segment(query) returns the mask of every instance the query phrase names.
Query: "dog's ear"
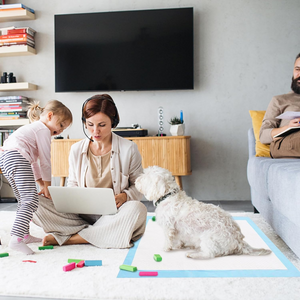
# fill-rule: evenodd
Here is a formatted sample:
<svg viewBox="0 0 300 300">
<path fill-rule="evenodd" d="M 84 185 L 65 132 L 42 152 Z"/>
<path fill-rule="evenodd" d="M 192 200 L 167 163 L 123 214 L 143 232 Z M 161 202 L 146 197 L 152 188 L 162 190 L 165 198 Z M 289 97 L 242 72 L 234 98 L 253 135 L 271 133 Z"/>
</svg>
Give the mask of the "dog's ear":
<svg viewBox="0 0 300 300">
<path fill-rule="evenodd" d="M 164 169 L 154 166 L 153 167 L 149 167 L 145 169 L 144 170 L 144 174 L 140 175 L 137 179 L 135 183 L 135 185 L 138 190 L 139 191 L 144 194 L 145 198 L 150 201 L 156 200 L 165 195 L 166 189 L 166 182 L 164 177 L 162 173 L 160 172 Z"/>
<path fill-rule="evenodd" d="M 150 183 L 146 191 L 145 196 L 149 201 L 157 200 L 166 194 L 166 183 L 163 176 L 161 176 L 157 174 L 151 174 L 150 176 L 151 178 Z"/>
</svg>

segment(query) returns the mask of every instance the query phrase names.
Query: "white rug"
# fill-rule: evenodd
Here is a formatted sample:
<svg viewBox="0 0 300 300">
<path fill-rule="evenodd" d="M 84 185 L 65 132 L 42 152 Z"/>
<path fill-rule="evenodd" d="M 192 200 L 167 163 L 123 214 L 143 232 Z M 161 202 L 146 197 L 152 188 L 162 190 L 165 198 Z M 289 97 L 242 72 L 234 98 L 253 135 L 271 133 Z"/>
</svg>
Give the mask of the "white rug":
<svg viewBox="0 0 300 300">
<path fill-rule="evenodd" d="M 186 271 L 200 273 L 198 268 L 185 267 L 184 256 L 185 251 L 178 251 L 169 254 L 177 256 L 175 263 L 168 259 L 168 254 L 158 248 L 151 250 L 148 254 L 144 253 L 141 258 L 138 250 L 107 250 L 99 249 L 90 245 L 83 245 L 56 247 L 52 250 L 38 251 L 39 244 L 33 244 L 32 247 L 37 253 L 29 257 L 10 250 L 6 247 L 8 242 L 10 229 L 14 219 L 14 212 L 0 212 L 0 236 L 3 244 L 0 248 L 0 253 L 9 252 L 9 257 L 0 258 L 0 295 L 73 299 L 200 299 L 228 299 L 232 300 L 239 299 L 247 300 L 254 299 L 273 300 L 286 299 L 293 300 L 299 299 L 300 289 L 300 277 L 271 276 L 264 274 L 259 277 L 255 277 L 243 274 L 225 277 L 217 276 L 213 278 L 207 274 L 212 271 L 210 267 L 202 265 L 202 275 L 189 274 L 193 277 L 183 276 L 161 276 L 150 278 L 121 278 L 120 265 L 131 259 L 132 266 L 136 263 L 139 269 L 152 270 L 156 269 L 160 273 L 171 267 L 176 263 L 177 267 L 171 271 L 185 272 Z M 274 244 L 285 256 L 287 260 L 280 258 L 276 259 L 276 254 L 271 263 L 263 261 L 265 265 L 260 272 L 280 272 L 294 271 L 298 273 L 300 266 L 299 260 L 273 231 L 270 227 L 259 215 L 249 214 L 238 215 L 251 218 L 273 243 L 264 246 L 270 247 Z M 63 272 L 62 267 L 67 264 L 68 258 L 83 259 L 102 259 L 103 267 L 93 267 L 77 268 L 69 272 Z M 31 233 L 37 236 L 43 237 L 43 230 L 31 224 Z M 163 257 L 163 262 L 153 262 L 153 250 Z M 222 272 L 214 260 L 213 264 L 217 267 L 213 272 Z M 158 247 L 159 241 L 157 237 L 152 244 Z M 29 259 L 37 261 L 37 263 L 22 262 Z M 272 264 L 276 264 L 276 270 L 273 269 Z M 144 243 L 142 238 L 140 242 L 140 246 Z M 266 269 L 266 265 L 270 267 L 269 271 Z M 240 272 L 235 268 L 234 272 Z"/>
</svg>

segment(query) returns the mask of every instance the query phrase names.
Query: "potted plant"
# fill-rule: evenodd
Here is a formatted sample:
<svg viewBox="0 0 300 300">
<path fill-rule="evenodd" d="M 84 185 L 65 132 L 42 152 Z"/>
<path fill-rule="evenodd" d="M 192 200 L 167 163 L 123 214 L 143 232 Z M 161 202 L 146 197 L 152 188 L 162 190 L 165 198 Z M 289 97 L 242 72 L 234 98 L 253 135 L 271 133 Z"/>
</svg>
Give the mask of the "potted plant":
<svg viewBox="0 0 300 300">
<path fill-rule="evenodd" d="M 182 118 L 179 118 L 175 116 L 176 117 L 171 118 L 169 122 L 167 122 L 171 125 L 170 130 L 170 132 L 172 136 L 179 136 L 184 135 L 184 122 Z"/>
</svg>

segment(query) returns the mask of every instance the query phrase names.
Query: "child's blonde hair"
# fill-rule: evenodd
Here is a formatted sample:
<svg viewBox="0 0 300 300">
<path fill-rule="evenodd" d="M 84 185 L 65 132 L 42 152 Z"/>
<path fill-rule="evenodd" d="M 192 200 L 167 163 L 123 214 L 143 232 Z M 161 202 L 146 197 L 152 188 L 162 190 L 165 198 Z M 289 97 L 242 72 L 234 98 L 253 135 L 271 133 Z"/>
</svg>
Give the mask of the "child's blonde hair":
<svg viewBox="0 0 300 300">
<path fill-rule="evenodd" d="M 71 125 L 72 121 L 72 114 L 71 112 L 64 104 L 57 100 L 51 100 L 43 108 L 39 106 L 39 102 L 35 102 L 29 105 L 29 108 L 27 112 L 27 115 L 30 120 L 30 122 L 33 122 L 39 120 L 41 116 L 45 115 L 49 112 L 51 112 L 58 117 L 61 122 L 68 121 L 69 121 Z"/>
</svg>

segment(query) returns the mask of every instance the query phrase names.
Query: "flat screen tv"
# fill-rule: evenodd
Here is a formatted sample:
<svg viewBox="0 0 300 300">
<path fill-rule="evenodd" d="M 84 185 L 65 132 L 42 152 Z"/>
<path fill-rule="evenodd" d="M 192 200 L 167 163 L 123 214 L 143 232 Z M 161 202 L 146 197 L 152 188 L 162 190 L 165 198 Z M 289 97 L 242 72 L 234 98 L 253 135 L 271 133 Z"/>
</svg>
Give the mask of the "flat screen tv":
<svg viewBox="0 0 300 300">
<path fill-rule="evenodd" d="M 117 91 L 165 90 L 188 89 L 193 89 L 194 85 L 193 34 L 193 8 L 176 8 L 172 9 L 164 9 L 106 12 L 71 14 L 55 15 L 55 92 Z"/>
</svg>

